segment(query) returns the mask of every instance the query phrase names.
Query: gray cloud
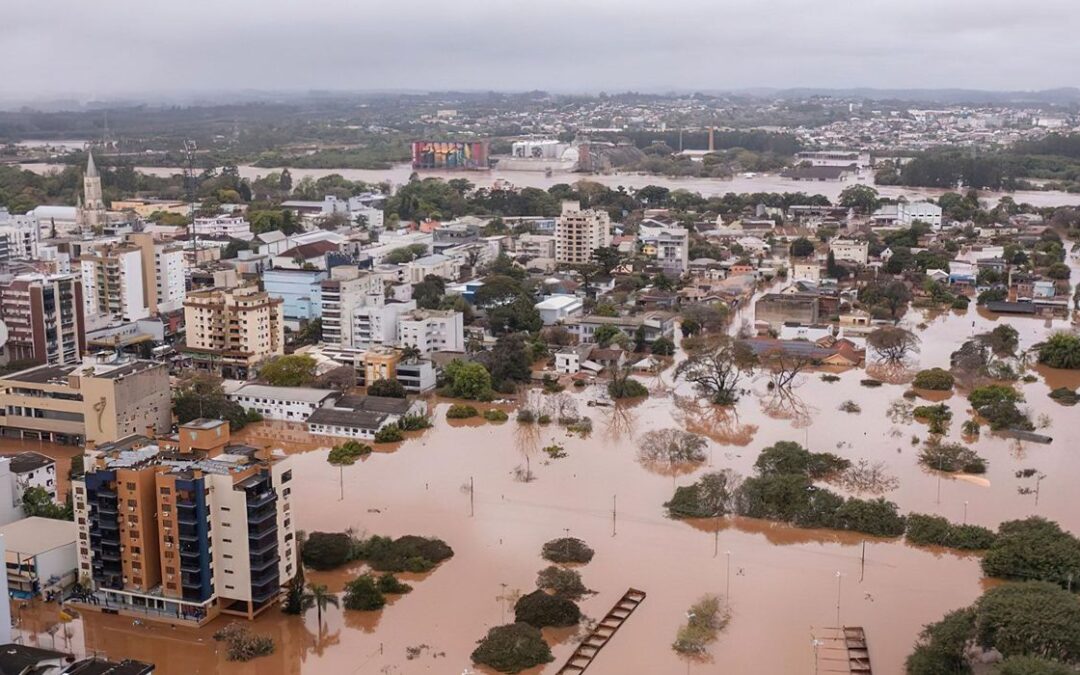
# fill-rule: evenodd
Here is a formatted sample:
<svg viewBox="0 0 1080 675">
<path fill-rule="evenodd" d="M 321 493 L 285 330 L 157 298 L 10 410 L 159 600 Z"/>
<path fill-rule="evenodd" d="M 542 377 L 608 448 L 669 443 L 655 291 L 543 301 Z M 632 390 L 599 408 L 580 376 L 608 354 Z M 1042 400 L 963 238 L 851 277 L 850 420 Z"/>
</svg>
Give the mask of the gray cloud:
<svg viewBox="0 0 1080 675">
<path fill-rule="evenodd" d="M 454 2 L 362 0 L 153 0 L 54 0 L 6 3 L 0 28 L 4 56 L 0 68 L 0 98 L 17 99 L 50 96 L 98 97 L 184 91 L 359 89 L 547 89 L 557 91 L 644 89 L 718 89 L 748 87 L 952 87 L 998 89 L 1033 89 L 1078 85 L 1080 11 L 1073 0 L 1026 3 L 1013 0 L 507 0 L 458 0 Z"/>
</svg>

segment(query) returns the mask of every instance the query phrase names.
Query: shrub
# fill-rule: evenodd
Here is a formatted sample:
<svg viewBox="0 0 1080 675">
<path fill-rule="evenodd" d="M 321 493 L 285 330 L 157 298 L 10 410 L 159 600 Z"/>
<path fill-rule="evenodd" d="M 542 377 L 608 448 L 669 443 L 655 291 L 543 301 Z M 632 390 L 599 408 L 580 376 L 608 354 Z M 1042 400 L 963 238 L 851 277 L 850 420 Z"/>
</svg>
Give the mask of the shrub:
<svg viewBox="0 0 1080 675">
<path fill-rule="evenodd" d="M 402 399 L 406 398 L 406 391 L 403 385 L 395 379 L 380 378 L 371 383 L 367 389 L 368 395 Z"/>
<path fill-rule="evenodd" d="M 653 354 L 659 356 L 672 356 L 676 350 L 673 341 L 665 337 L 659 337 L 651 344 L 650 349 Z"/>
<path fill-rule="evenodd" d="M 475 417 L 479 415 L 478 409 L 470 405 L 458 404 L 454 404 L 449 407 L 446 414 L 446 419 L 465 419 Z"/>
<path fill-rule="evenodd" d="M 999 664 L 993 672 L 997 675 L 1076 675 L 1076 670 L 1062 663 L 1033 656 L 1014 656 L 1006 659 Z"/>
<path fill-rule="evenodd" d="M 936 391 L 947 391 L 952 389 L 954 385 L 954 379 L 952 374 L 941 368 L 933 368 L 931 369 L 919 371 L 914 378 L 913 385 L 917 388 Z"/>
<path fill-rule="evenodd" d="M 453 551 L 446 543 L 439 539 L 408 535 L 394 539 L 375 535 L 358 543 L 355 557 L 365 560 L 372 569 L 383 572 L 426 572 L 439 563 L 453 556 Z"/>
<path fill-rule="evenodd" d="M 1038 351 L 1038 361 L 1052 368 L 1067 369 L 1080 369 L 1080 336 L 1065 332 L 1056 332 L 1048 340 L 1040 345 Z"/>
<path fill-rule="evenodd" d="M 865 387 L 874 388 L 882 386 L 882 382 L 878 380 L 870 378 L 860 380 L 860 384 Z"/>
<path fill-rule="evenodd" d="M 383 427 L 377 431 L 374 437 L 375 443 L 390 443 L 402 441 L 404 437 L 402 430 L 395 424 L 390 424 Z"/>
<path fill-rule="evenodd" d="M 958 295 L 953 297 L 951 304 L 952 309 L 961 310 L 967 309 L 970 303 L 970 299 L 966 296 L 962 295 Z"/>
<path fill-rule="evenodd" d="M 831 374 L 821 374 L 821 380 L 827 383 L 835 383 L 841 379 L 839 376 Z"/>
<path fill-rule="evenodd" d="M 855 414 L 861 413 L 861 407 L 855 402 L 851 400 L 846 400 L 839 406 L 839 410 L 845 412 Z"/>
<path fill-rule="evenodd" d="M 317 570 L 329 570 L 341 566 L 352 559 L 353 547 L 353 541 L 347 533 L 330 533 L 317 531 L 309 533 L 303 544 L 301 552 L 304 565 Z"/>
<path fill-rule="evenodd" d="M 525 623 L 515 623 L 495 627 L 489 630 L 486 636 L 480 640 L 478 646 L 471 654 L 471 658 L 474 663 L 487 666 L 499 672 L 508 673 L 517 673 L 527 669 L 553 661 L 554 658 L 539 629 Z"/>
<path fill-rule="evenodd" d="M 1050 398 L 1054 400 L 1061 405 L 1070 406 L 1076 405 L 1080 400 L 1080 394 L 1075 390 L 1065 387 L 1062 387 L 1055 389 L 1049 394 Z"/>
<path fill-rule="evenodd" d="M 420 414 L 410 414 L 402 417 L 398 420 L 397 425 L 402 431 L 417 431 L 427 429 L 433 426 L 431 422 L 427 416 Z"/>
<path fill-rule="evenodd" d="M 373 451 L 371 447 L 354 440 L 349 440 L 342 444 L 334 446 L 328 455 L 327 460 L 331 465 L 352 465 L 361 457 L 369 454 Z"/>
<path fill-rule="evenodd" d="M 536 415 L 531 409 L 523 408 L 517 412 L 516 418 L 518 422 L 526 424 L 533 424 L 536 420 Z"/>
<path fill-rule="evenodd" d="M 1067 587 L 1075 582 L 1080 566 L 1080 541 L 1071 534 L 1062 530 L 1057 523 L 1037 517 L 1005 522 L 999 526 L 998 536 L 981 561 L 983 572 L 988 576 L 1010 579 L 1050 581 Z"/>
<path fill-rule="evenodd" d="M 947 433 L 947 426 L 952 417 L 951 409 L 945 403 L 929 406 L 917 406 L 911 411 L 914 418 L 927 420 L 929 423 L 929 433 L 941 435 Z"/>
<path fill-rule="evenodd" d="M 412 586 L 397 579 L 392 573 L 387 572 L 378 577 L 377 582 L 378 588 L 382 593 L 395 595 L 406 594 L 412 591 Z"/>
<path fill-rule="evenodd" d="M 731 470 L 704 474 L 697 482 L 687 486 L 682 486 L 677 488 L 671 500 L 664 504 L 671 518 L 708 518 L 725 516 L 732 512 L 740 481 L 740 477 Z"/>
<path fill-rule="evenodd" d="M 912 543 L 919 545 L 935 545 L 967 550 L 985 550 L 992 545 L 996 537 L 995 533 L 988 528 L 972 525 L 954 525 L 943 517 L 924 514 L 908 514 L 907 521 L 906 538 Z"/>
<path fill-rule="evenodd" d="M 990 423 L 991 428 L 995 430 L 1013 428 L 1032 430 L 1034 426 L 1024 413 L 1016 405 L 1023 400 L 1023 396 L 1010 387 L 1002 385 L 987 385 L 973 390 L 969 395 L 968 399 L 975 411 Z"/>
<path fill-rule="evenodd" d="M 379 583 L 371 574 L 364 574 L 345 584 L 344 607 L 349 610 L 366 611 L 372 611 L 380 609 L 385 606 L 385 597 L 379 587 Z"/>
<path fill-rule="evenodd" d="M 613 381 L 608 384 L 608 393 L 614 399 L 636 398 L 643 397 L 648 395 L 648 390 L 643 384 L 636 380 L 628 377 L 628 378 Z"/>
<path fill-rule="evenodd" d="M 722 608 L 720 600 L 716 595 L 706 595 L 689 608 L 687 613 L 688 621 L 678 630 L 675 641 L 672 645 L 673 650 L 681 654 L 699 654 L 705 651 L 709 643 L 715 641 L 719 632 L 725 627 L 730 619 L 730 615 L 726 607 Z"/>
<path fill-rule="evenodd" d="M 482 364 L 455 359 L 444 368 L 444 376 L 446 383 L 444 393 L 449 396 L 458 398 L 478 400 L 489 400 L 492 396 L 492 379 L 490 373 Z"/>
<path fill-rule="evenodd" d="M 553 444 L 543 448 L 542 451 L 551 459 L 560 459 L 566 457 L 567 453 L 564 447 L 558 444 Z"/>
<path fill-rule="evenodd" d="M 213 635 L 213 639 L 217 641 L 225 641 L 227 645 L 226 657 L 230 661 L 236 661 L 245 662 L 261 656 L 270 655 L 274 650 L 274 642 L 269 636 L 253 634 L 248 628 L 234 623 L 216 631 Z"/>
<path fill-rule="evenodd" d="M 590 592 L 582 582 L 580 573 L 574 570 L 566 569 L 552 565 L 538 572 L 536 584 L 539 589 L 552 592 L 556 595 L 574 600 L 579 599 Z"/>
<path fill-rule="evenodd" d="M 905 518 L 899 514 L 897 505 L 882 498 L 868 500 L 849 498 L 837 509 L 833 517 L 833 528 L 855 531 L 876 536 L 891 537 L 903 535 L 905 528 Z"/>
<path fill-rule="evenodd" d="M 550 415 L 545 413 L 541 413 L 537 418 L 537 422 L 542 425 L 550 424 L 552 420 Z"/>
<path fill-rule="evenodd" d="M 948 613 L 938 622 L 926 625 L 920 635 L 914 651 L 908 658 L 905 665 L 908 675 L 942 675 L 948 673 L 962 673 L 971 672 L 965 657 L 965 650 L 974 633 L 975 611 L 971 608 L 965 608 Z"/>
<path fill-rule="evenodd" d="M 563 627 L 574 625 L 580 622 L 581 612 L 577 605 L 571 600 L 563 596 L 551 595 L 541 589 L 520 597 L 515 605 L 515 621 L 529 624 L 538 628 L 542 628 L 550 626 Z"/>
<path fill-rule="evenodd" d="M 919 461 L 928 468 L 950 473 L 961 473 L 981 474 L 986 472 L 987 464 L 975 451 L 959 443 L 927 443 L 919 454 Z"/>
<path fill-rule="evenodd" d="M 762 450 L 754 466 L 761 475 L 800 474 L 816 480 L 834 475 L 850 467 L 850 461 L 830 453 L 813 453 L 793 441 L 781 441 Z"/>
<path fill-rule="evenodd" d="M 582 540 L 571 537 L 565 537 L 552 540 L 545 543 L 542 548 L 542 557 L 551 562 L 563 564 L 568 563 L 578 563 L 583 564 L 591 561 L 595 552 Z"/>
<path fill-rule="evenodd" d="M 489 409 L 484 411 L 483 416 L 486 420 L 496 422 L 504 422 L 508 420 L 509 416 L 505 411 L 498 409 Z"/>
<path fill-rule="evenodd" d="M 583 416 L 577 420 L 567 425 L 566 424 L 566 429 L 571 432 L 578 433 L 584 435 L 591 433 L 593 429 L 593 424 L 591 418 L 586 416 Z"/>
</svg>

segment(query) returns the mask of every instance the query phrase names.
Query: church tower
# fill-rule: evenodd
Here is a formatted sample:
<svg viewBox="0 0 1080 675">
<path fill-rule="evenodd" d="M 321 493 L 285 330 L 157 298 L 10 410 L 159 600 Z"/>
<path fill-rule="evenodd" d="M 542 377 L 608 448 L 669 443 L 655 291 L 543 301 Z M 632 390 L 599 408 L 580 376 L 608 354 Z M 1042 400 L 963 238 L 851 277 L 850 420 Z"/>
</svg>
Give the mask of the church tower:
<svg viewBox="0 0 1080 675">
<path fill-rule="evenodd" d="M 95 164 L 92 152 L 88 152 L 88 164 L 83 178 L 84 188 L 84 197 L 80 222 L 81 226 L 92 228 L 106 225 L 106 211 L 103 199 L 101 179 Z"/>
</svg>

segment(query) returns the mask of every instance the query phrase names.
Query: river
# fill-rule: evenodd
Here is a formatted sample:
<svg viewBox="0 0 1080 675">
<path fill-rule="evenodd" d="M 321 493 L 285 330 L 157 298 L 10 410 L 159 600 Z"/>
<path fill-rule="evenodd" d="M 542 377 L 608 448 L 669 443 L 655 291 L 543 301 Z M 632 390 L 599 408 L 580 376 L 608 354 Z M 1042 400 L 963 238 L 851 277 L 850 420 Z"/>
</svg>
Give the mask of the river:
<svg viewBox="0 0 1080 675">
<path fill-rule="evenodd" d="M 639 188 L 649 185 L 660 185 L 673 190 L 682 189 L 697 192 L 707 197 L 733 193 L 803 192 L 824 195 L 834 202 L 842 190 L 857 182 L 799 182 L 786 179 L 774 174 L 739 175 L 731 179 L 670 177 L 632 173 L 599 174 L 595 175 L 564 172 L 556 172 L 549 176 L 542 172 L 526 171 L 495 170 L 476 172 L 424 171 L 419 175 L 443 178 L 466 178 L 480 187 L 490 187 L 497 182 L 506 182 L 518 187 L 533 187 L 546 189 L 556 184 L 587 180 L 613 187 Z M 407 182 L 413 170 L 409 164 L 400 164 L 386 170 L 336 169 L 311 169 L 289 168 L 295 182 L 307 176 L 317 178 L 338 173 L 349 180 L 377 183 L 385 181 L 395 187 Z M 1010 196 L 1017 202 L 1042 207 L 1080 204 L 1080 194 L 1055 191 L 1034 191 L 996 192 L 984 191 L 979 194 L 989 203 L 994 203 L 1003 196 Z M 939 189 L 892 186 L 876 186 L 881 196 L 893 199 L 903 197 L 910 201 L 922 198 L 935 198 L 947 191 Z M 241 177 L 252 179 L 279 170 L 243 165 L 238 167 Z M 170 176 L 180 172 L 180 168 L 150 167 L 137 167 L 138 171 L 151 175 Z M 42 163 L 25 163 L 20 167 L 39 173 L 55 170 L 57 165 Z M 873 185 L 873 179 L 857 183 Z"/>
</svg>

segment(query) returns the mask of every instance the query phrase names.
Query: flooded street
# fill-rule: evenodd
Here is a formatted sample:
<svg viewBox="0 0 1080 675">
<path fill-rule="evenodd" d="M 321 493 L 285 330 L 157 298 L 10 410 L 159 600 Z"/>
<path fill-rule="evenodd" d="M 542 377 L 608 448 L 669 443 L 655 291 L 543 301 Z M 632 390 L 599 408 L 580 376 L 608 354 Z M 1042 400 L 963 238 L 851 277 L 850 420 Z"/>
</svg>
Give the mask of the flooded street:
<svg viewBox="0 0 1080 675">
<path fill-rule="evenodd" d="M 1071 488 L 1080 460 L 1067 441 L 1077 410 L 1057 405 L 1046 394 L 1065 380 L 1076 387 L 1080 375 L 1039 370 L 1037 381 L 1021 385 L 1034 419 L 1045 413 L 1056 441 L 1043 447 L 1001 438 L 985 430 L 974 446 L 990 463 L 983 481 L 941 477 L 918 466 L 913 436 L 926 439 L 926 425 L 890 421 L 887 408 L 908 388 L 903 383 L 863 388 L 864 370 L 844 371 L 836 383 L 823 382 L 817 373 L 803 374 L 791 397 L 775 400 L 762 379 L 745 381 L 749 390 L 732 412 L 700 404 L 684 384 L 672 387 L 670 371 L 644 379 L 655 395 L 640 404 L 608 408 L 584 406 L 597 387 L 573 394 L 596 428 L 586 439 L 555 426 L 539 427 L 507 423 L 447 423 L 444 400 L 435 405 L 435 427 L 394 447 L 383 448 L 344 471 L 344 498 L 339 500 L 339 470 L 326 464 L 326 442 L 280 422 L 248 427 L 239 437 L 252 444 L 282 446 L 294 456 L 296 527 L 309 531 L 354 529 L 367 534 L 438 536 L 453 546 L 456 556 L 428 574 L 408 580 L 415 589 L 374 614 L 328 609 L 321 631 L 311 611 L 304 620 L 270 611 L 255 622 L 255 630 L 275 637 L 275 654 L 246 664 L 228 664 L 229 673 L 459 673 L 470 665 L 469 653 L 487 629 L 512 617 L 513 591 L 533 591 L 543 542 L 570 533 L 597 549 L 594 561 L 580 569 L 585 584 L 596 592 L 581 604 L 586 615 L 600 618 L 629 586 L 645 590 L 649 596 L 591 667 L 590 674 L 680 673 L 688 667 L 669 647 L 688 607 L 703 593 L 730 593 L 734 618 L 710 652 L 714 664 L 690 663 L 690 672 L 773 673 L 812 672 L 811 630 L 836 623 L 838 591 L 841 622 L 866 628 L 876 670 L 898 673 L 921 626 L 973 601 L 984 588 L 977 557 L 837 532 L 805 530 L 739 518 L 700 522 L 669 521 L 662 506 L 677 485 L 689 484 L 710 466 L 674 478 L 647 470 L 636 459 L 636 438 L 646 431 L 678 424 L 709 436 L 712 469 L 731 468 L 747 476 L 760 449 L 779 440 L 793 440 L 850 458 L 883 462 L 899 486 L 885 495 L 906 512 L 925 512 L 995 528 L 1000 521 L 1038 513 L 1080 532 L 1080 517 Z M 120 617 L 90 616 L 73 623 L 72 649 L 78 654 L 96 651 L 155 661 L 164 675 L 222 672 L 227 662 L 211 635 L 224 618 L 201 630 L 136 625 Z M 949 353 L 973 332 L 989 330 L 997 322 L 972 308 L 967 313 L 910 311 L 907 323 L 925 323 L 919 367 L 947 365 Z M 1011 319 L 1025 348 L 1048 334 L 1044 320 Z M 553 648 L 557 661 L 539 672 L 554 672 L 582 636 L 563 630 Z M 1014 472 L 1031 467 L 1045 474 L 1037 506 L 1033 495 L 1017 493 L 1034 479 L 1017 479 Z M 958 393 L 944 400 L 954 411 L 949 438 L 958 439 L 968 402 Z M 337 592 L 360 569 L 308 575 Z M 569 456 L 551 461 L 540 449 L 557 440 Z M 536 480 L 523 484 L 513 474 L 527 459 Z M 837 409 L 845 400 L 856 400 L 862 413 L 850 414 Z M 476 487 L 470 516 L 469 481 Z M 413 659 L 405 649 L 422 647 Z"/>
<path fill-rule="evenodd" d="M 444 179 L 465 178 L 479 187 L 490 188 L 495 182 L 504 181 L 519 188 L 530 187 L 545 189 L 557 184 L 588 180 L 613 188 L 639 188 L 649 185 L 663 186 L 672 190 L 681 189 L 699 193 L 706 197 L 718 196 L 728 193 L 750 193 L 765 192 L 822 194 L 834 202 L 845 187 L 861 183 L 873 185 L 872 176 L 865 181 L 819 182 L 792 181 L 773 174 L 738 175 L 730 179 L 718 178 L 672 177 L 634 173 L 593 174 L 556 172 L 549 176 L 539 171 L 496 170 L 473 172 L 438 171 L 426 170 L 420 172 L 421 177 L 436 177 Z M 295 182 L 309 176 L 315 179 L 337 173 L 349 180 L 372 183 L 387 182 L 393 187 L 406 183 L 413 172 L 410 164 L 399 164 L 387 170 L 289 168 Z M 993 203 L 1005 195 L 1012 196 L 1017 203 L 1028 203 L 1038 207 L 1080 204 L 1080 194 L 1055 191 L 1030 191 L 1002 192 L 980 191 L 980 197 Z M 935 198 L 948 190 L 929 188 L 912 188 L 900 186 L 878 186 L 880 197 L 896 199 L 903 196 L 908 199 Z M 254 179 L 282 169 L 239 165 L 238 170 L 241 178 Z M 181 172 L 180 168 L 160 167 L 135 167 L 142 173 L 167 177 Z M 39 163 L 23 163 L 21 168 L 40 173 L 57 169 L 58 165 Z"/>
</svg>

